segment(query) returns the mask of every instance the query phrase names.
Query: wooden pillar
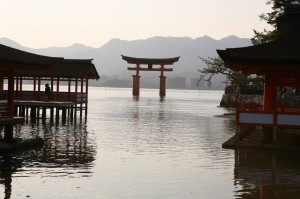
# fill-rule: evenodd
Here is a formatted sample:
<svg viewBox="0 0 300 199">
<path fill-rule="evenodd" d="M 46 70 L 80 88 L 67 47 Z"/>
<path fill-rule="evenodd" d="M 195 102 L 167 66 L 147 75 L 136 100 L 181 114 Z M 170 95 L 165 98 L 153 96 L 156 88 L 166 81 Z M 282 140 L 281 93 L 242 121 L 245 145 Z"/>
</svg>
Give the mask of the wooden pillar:
<svg viewBox="0 0 300 199">
<path fill-rule="evenodd" d="M 2 93 L 4 84 L 4 78 L 2 77 L 0 77 L 0 99 L 3 99 Z"/>
<path fill-rule="evenodd" d="M 5 142 L 9 142 L 13 141 L 13 125 L 11 124 L 7 125 L 5 125 L 4 132 L 4 140 Z"/>
<path fill-rule="evenodd" d="M 62 123 L 65 123 L 66 121 L 66 107 L 63 107 L 62 110 Z"/>
<path fill-rule="evenodd" d="M 59 78 L 57 78 L 57 84 L 56 93 L 57 91 L 56 96 L 56 100 L 59 101 L 59 85 L 60 81 L 59 83 Z"/>
<path fill-rule="evenodd" d="M 88 105 L 88 78 L 86 78 L 86 97 L 85 110 L 85 118 L 87 118 L 87 113 L 88 109 L 87 111 L 88 107 L 87 109 Z"/>
<path fill-rule="evenodd" d="M 277 90 L 276 88 L 276 84 L 274 80 L 271 75 L 267 75 L 265 76 L 264 91 L 264 111 L 274 111 L 274 110 L 276 106 L 276 94 Z"/>
<path fill-rule="evenodd" d="M 59 119 L 59 109 L 60 108 L 56 107 L 56 121 L 60 120 Z"/>
<path fill-rule="evenodd" d="M 27 118 L 28 116 L 28 106 L 26 106 L 25 109 L 25 114 Z"/>
<path fill-rule="evenodd" d="M 159 92 L 160 97 L 165 97 L 166 93 L 166 77 L 164 76 L 160 76 L 160 94 Z"/>
<path fill-rule="evenodd" d="M 54 100 L 53 87 L 54 83 L 53 85 L 53 78 L 51 78 L 51 80 L 50 85 L 51 83 L 50 93 L 49 100 Z"/>
<path fill-rule="evenodd" d="M 161 65 L 161 69 L 160 82 L 160 94 L 159 92 L 160 97 L 164 97 L 166 94 L 166 77 L 164 75 L 164 65 Z"/>
<path fill-rule="evenodd" d="M 54 113 L 54 108 L 52 106 L 50 109 L 50 120 L 53 121 Z"/>
<path fill-rule="evenodd" d="M 15 99 L 19 99 L 19 77 L 15 77 L 16 81 L 16 86 L 15 95 Z"/>
<path fill-rule="evenodd" d="M 34 82 L 33 87 L 34 85 L 33 91 L 34 89 L 33 97 L 35 101 L 37 99 L 36 94 L 36 77 L 34 77 Z"/>
<path fill-rule="evenodd" d="M 72 101 L 70 100 L 71 86 L 71 78 L 69 78 L 68 81 L 68 101 Z"/>
<path fill-rule="evenodd" d="M 80 118 L 82 118 L 82 114 L 83 104 L 83 99 L 84 101 L 83 96 L 83 78 L 81 78 L 81 92 L 80 105 Z"/>
<path fill-rule="evenodd" d="M 273 144 L 276 144 L 277 142 L 277 133 L 278 135 L 277 131 L 278 133 L 278 128 L 277 127 L 273 127 L 273 138 L 272 136 L 273 140 Z"/>
<path fill-rule="evenodd" d="M 139 96 L 140 90 L 140 79 L 139 72 L 140 66 L 138 63 L 136 66 L 136 75 L 133 75 L 133 96 Z"/>
<path fill-rule="evenodd" d="M 39 76 L 38 81 L 38 100 L 41 100 L 41 79 Z"/>
<path fill-rule="evenodd" d="M 43 107 L 42 110 L 42 119 L 46 119 L 46 107 Z"/>
<path fill-rule="evenodd" d="M 8 76 L 8 99 L 7 106 L 9 114 L 9 117 L 13 117 L 14 113 L 14 77 L 13 72 L 12 74 Z"/>
<path fill-rule="evenodd" d="M 76 78 L 75 83 L 75 105 L 74 114 L 74 118 L 78 117 L 77 116 L 77 102 L 78 88 L 78 78 Z"/>
<path fill-rule="evenodd" d="M 31 114 L 30 112 L 31 121 L 34 122 L 36 121 L 36 107 L 35 106 L 31 106 Z"/>
<path fill-rule="evenodd" d="M 140 76 L 135 75 L 131 76 L 133 77 L 133 90 L 132 92 L 133 96 L 139 96 L 140 92 Z"/>
<path fill-rule="evenodd" d="M 4 79 L 3 77 L 0 77 L 0 91 L 3 91 Z"/>
<path fill-rule="evenodd" d="M 70 116 L 69 116 L 71 121 L 73 121 L 74 113 L 74 106 L 70 106 L 69 109 L 70 107 Z"/>
<path fill-rule="evenodd" d="M 20 91 L 19 95 L 19 99 L 22 99 L 23 83 L 23 79 L 24 78 L 20 77 L 20 86 L 19 93 Z"/>
<path fill-rule="evenodd" d="M 14 115 L 14 73 L 12 72 L 8 77 L 8 97 L 7 101 L 8 115 L 9 117 L 13 117 Z M 7 124 L 9 125 L 5 125 L 4 132 L 4 140 L 7 142 L 9 142 L 13 140 L 13 125 L 11 124 Z"/>
</svg>

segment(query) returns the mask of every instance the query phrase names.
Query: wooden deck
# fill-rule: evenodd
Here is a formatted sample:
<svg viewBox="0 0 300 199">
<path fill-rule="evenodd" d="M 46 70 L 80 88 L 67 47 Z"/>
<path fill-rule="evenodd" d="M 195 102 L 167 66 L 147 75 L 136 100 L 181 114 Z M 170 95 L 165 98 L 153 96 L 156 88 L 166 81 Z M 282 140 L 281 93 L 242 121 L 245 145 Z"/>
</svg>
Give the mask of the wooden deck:
<svg viewBox="0 0 300 199">
<path fill-rule="evenodd" d="M 18 106 L 28 106 L 45 107 L 65 107 L 72 106 L 76 105 L 76 102 L 71 102 L 73 101 L 68 102 L 56 101 L 43 101 L 27 100 L 15 100 L 15 105 Z"/>
<path fill-rule="evenodd" d="M 14 116 L 26 117 L 30 116 L 31 120 L 34 121 L 40 117 L 45 119 L 47 114 L 47 111 L 49 108 L 50 112 L 50 118 L 53 119 L 55 114 L 56 121 L 57 120 L 58 120 L 61 114 L 62 120 L 62 121 L 66 121 L 66 118 L 70 118 L 72 120 L 77 118 L 77 111 L 79 111 L 79 115 L 82 119 L 83 111 L 85 112 L 84 114 L 86 118 L 87 114 L 87 103 L 82 104 L 78 104 L 78 102 L 72 101 L 56 101 L 52 100 L 48 101 L 32 100 L 15 100 L 14 105 L 15 103 L 15 111 Z M 41 113 L 40 115 L 40 111 L 42 111 Z"/>
<path fill-rule="evenodd" d="M 0 117 L 0 126 L 5 125 L 11 125 L 18 124 L 26 122 L 25 121 L 24 117 L 11 117 L 13 118 L 9 117 Z"/>
</svg>

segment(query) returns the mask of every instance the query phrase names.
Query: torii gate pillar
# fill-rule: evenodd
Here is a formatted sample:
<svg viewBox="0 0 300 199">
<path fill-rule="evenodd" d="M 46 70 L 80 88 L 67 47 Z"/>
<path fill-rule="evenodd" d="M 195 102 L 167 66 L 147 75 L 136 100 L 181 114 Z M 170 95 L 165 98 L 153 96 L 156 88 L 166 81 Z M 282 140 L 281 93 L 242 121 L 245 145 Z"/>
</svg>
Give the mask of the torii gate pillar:
<svg viewBox="0 0 300 199">
<path fill-rule="evenodd" d="M 160 77 L 159 75 L 160 79 L 160 92 L 159 93 L 160 97 L 165 97 L 166 95 L 166 76 L 161 75 Z"/>
<path fill-rule="evenodd" d="M 135 75 L 131 76 L 133 77 L 133 90 L 132 92 L 133 96 L 139 96 L 140 90 L 140 76 Z"/>
</svg>

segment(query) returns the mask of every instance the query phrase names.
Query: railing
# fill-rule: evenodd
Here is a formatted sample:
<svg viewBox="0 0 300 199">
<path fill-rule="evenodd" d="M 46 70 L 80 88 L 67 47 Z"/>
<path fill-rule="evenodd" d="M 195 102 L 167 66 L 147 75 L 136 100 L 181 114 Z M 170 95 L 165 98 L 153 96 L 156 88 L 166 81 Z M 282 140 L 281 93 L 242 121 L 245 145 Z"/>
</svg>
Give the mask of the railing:
<svg viewBox="0 0 300 199">
<path fill-rule="evenodd" d="M 263 106 L 255 104 L 251 104 L 251 105 L 246 107 L 242 106 L 237 109 L 236 118 L 236 123 L 239 125 L 250 125 L 263 126 L 286 127 L 291 127 L 300 128 L 300 107 L 286 106 L 277 106 L 274 111 L 263 111 Z"/>
<path fill-rule="evenodd" d="M 7 108 L 8 107 L 0 107 L 0 118 L 5 118 L 9 116 L 9 112 Z"/>
<path fill-rule="evenodd" d="M 87 94 L 88 93 L 77 93 L 77 94 L 74 92 L 57 92 L 55 91 L 50 93 L 49 100 L 51 101 L 70 102 L 81 103 L 85 103 L 88 101 Z M 31 101 L 29 100 L 40 101 L 44 101 L 45 99 L 45 92 L 43 91 L 38 92 L 30 91 L 15 91 L 15 100 L 25 100 Z M 6 90 L 5 90 L 1 92 L 0 93 L 0 100 L 7 100 L 8 96 L 8 94 Z"/>
</svg>

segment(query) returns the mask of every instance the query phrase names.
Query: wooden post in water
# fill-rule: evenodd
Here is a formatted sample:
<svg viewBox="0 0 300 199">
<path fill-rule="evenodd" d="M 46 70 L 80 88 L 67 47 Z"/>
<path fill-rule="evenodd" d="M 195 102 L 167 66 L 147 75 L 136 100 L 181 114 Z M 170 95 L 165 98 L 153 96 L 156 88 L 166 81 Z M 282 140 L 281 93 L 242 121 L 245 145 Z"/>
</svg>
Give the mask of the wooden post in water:
<svg viewBox="0 0 300 199">
<path fill-rule="evenodd" d="M 30 110 L 31 108 L 30 118 L 31 116 L 31 121 L 34 122 L 36 121 L 36 107 L 35 106 L 31 106 Z"/>
<path fill-rule="evenodd" d="M 80 118 L 82 118 L 82 114 L 83 102 L 83 78 L 81 78 L 81 91 L 80 104 Z"/>
<path fill-rule="evenodd" d="M 88 104 L 88 77 L 86 80 L 86 96 L 85 109 L 85 118 L 87 118 Z"/>
<path fill-rule="evenodd" d="M 43 107 L 42 110 L 42 119 L 46 119 L 46 107 Z"/>
<path fill-rule="evenodd" d="M 9 125 L 5 125 L 4 132 L 4 140 L 5 142 L 9 142 L 13 141 L 13 125 L 11 124 L 7 124 Z"/>
</svg>

